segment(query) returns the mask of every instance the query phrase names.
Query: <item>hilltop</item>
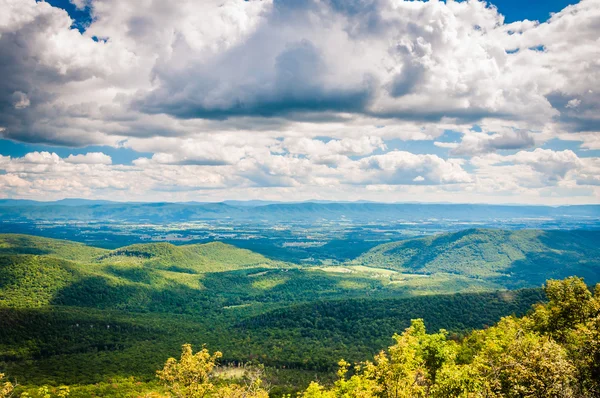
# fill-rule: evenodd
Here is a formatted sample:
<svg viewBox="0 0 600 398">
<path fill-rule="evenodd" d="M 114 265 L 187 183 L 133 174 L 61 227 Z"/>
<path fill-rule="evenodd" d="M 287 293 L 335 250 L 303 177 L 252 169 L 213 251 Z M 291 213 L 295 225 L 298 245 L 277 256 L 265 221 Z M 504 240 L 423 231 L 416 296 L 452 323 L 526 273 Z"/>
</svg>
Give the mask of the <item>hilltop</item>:
<svg viewBox="0 0 600 398">
<path fill-rule="evenodd" d="M 114 250 L 109 250 L 97 248 L 76 242 L 18 234 L 0 234 L 0 255 L 40 255 L 87 263 L 130 265 L 138 265 L 147 268 L 174 270 L 190 273 L 200 273 L 221 271 L 255 267 L 265 267 L 281 265 L 277 262 L 272 261 L 257 253 L 219 242 L 178 246 L 165 242 L 130 245 Z"/>
<path fill-rule="evenodd" d="M 491 229 L 469 229 L 463 231 L 382 244 L 371 249 L 357 258 L 351 263 L 380 267 L 408 273 L 418 273 L 428 275 L 439 273 L 447 273 L 492 281 L 508 287 L 523 286 L 539 286 L 548 278 L 562 278 L 573 275 L 579 275 L 591 282 L 600 281 L 600 231 L 553 231 L 527 230 L 511 231 Z"/>
</svg>

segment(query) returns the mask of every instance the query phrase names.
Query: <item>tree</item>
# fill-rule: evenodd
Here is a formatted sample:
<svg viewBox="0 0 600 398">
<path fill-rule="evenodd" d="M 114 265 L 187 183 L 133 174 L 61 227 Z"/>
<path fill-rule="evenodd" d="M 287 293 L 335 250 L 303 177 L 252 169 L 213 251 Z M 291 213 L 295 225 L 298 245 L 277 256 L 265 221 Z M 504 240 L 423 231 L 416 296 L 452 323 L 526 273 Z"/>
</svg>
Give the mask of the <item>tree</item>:
<svg viewBox="0 0 600 398">
<path fill-rule="evenodd" d="M 212 381 L 216 379 L 214 372 L 218 359 L 222 357 L 221 352 L 210 353 L 205 347 L 200 351 L 194 354 L 190 344 L 183 344 L 180 361 L 169 357 L 162 370 L 157 371 L 157 376 L 176 397 L 183 398 L 200 398 L 204 397 L 227 398 L 268 398 L 268 392 L 262 388 L 261 372 L 259 368 L 245 373 L 244 377 L 245 385 L 230 383 L 217 387 Z"/>
<path fill-rule="evenodd" d="M 187 398 L 201 398 L 214 389 L 214 385 L 210 381 L 212 372 L 216 365 L 216 361 L 222 357 L 222 353 L 217 351 L 212 356 L 205 347 L 194 355 L 190 344 L 184 344 L 182 347 L 182 353 L 179 362 L 174 358 L 169 358 L 165 364 L 162 370 L 157 371 L 157 376 L 173 393 L 176 397 Z"/>
<path fill-rule="evenodd" d="M 532 316 L 535 323 L 535 328 L 539 331 L 552 334 L 555 339 L 563 340 L 567 332 L 597 314 L 600 309 L 598 301 L 595 299 L 582 278 L 576 277 L 570 277 L 563 280 L 547 280 L 544 290 L 549 301 L 547 304 L 540 304 L 535 306 L 535 310 Z"/>
<path fill-rule="evenodd" d="M 575 380 L 576 370 L 569 358 L 567 351 L 550 337 L 541 335 L 536 332 L 529 330 L 527 320 L 522 321 L 512 317 L 508 317 L 501 320 L 498 325 L 480 333 L 484 335 L 482 347 L 473 360 L 472 365 L 476 371 L 474 375 L 478 379 L 485 396 L 500 397 L 573 397 L 574 393 L 573 389 Z"/>
<path fill-rule="evenodd" d="M 0 398 L 6 398 L 11 397 L 14 390 L 14 385 L 10 382 L 8 380 L 4 380 L 5 375 L 2 373 L 0 373 Z"/>
<path fill-rule="evenodd" d="M 61 386 L 57 388 L 51 389 L 45 385 L 37 389 L 37 394 L 36 392 L 35 398 L 54 398 L 52 397 L 61 398 L 66 398 L 70 395 L 70 390 L 69 386 Z M 25 392 L 20 395 L 20 398 L 26 398 L 33 397 L 29 393 Z M 52 393 L 56 393 L 53 397 Z"/>
</svg>

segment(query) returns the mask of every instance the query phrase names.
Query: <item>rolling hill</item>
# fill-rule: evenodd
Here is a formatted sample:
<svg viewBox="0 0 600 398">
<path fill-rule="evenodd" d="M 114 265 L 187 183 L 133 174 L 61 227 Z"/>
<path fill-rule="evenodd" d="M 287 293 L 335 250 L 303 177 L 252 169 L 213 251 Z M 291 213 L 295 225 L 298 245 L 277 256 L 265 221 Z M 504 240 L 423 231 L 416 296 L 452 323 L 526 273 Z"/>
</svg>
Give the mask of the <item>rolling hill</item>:
<svg viewBox="0 0 600 398">
<path fill-rule="evenodd" d="M 565 274 L 585 276 L 588 283 L 599 280 L 598 231 L 513 231 L 475 229 L 379 245 L 348 264 L 308 266 L 273 261 L 259 254 L 222 243 L 175 245 L 164 243 L 135 244 L 112 250 L 100 249 L 73 242 L 12 234 L 0 235 L 0 368 L 26 383 L 95 383 L 131 375 L 145 381 L 153 380 L 155 370 L 185 342 L 226 351 L 225 364 L 258 360 L 270 367 L 266 378 L 280 385 L 297 386 L 317 372 L 323 376 L 333 371 L 340 356 L 357 361 L 366 359 L 371 352 L 392 342 L 389 336 L 407 326 L 413 317 L 424 318 L 428 328 L 445 328 L 460 336 L 468 330 L 490 325 L 509 314 L 524 314 L 532 304 L 545 299 L 540 289 L 502 290 L 511 287 L 542 285 L 536 281 Z"/>
<path fill-rule="evenodd" d="M 446 273 L 487 280 L 509 287 L 539 286 L 548 278 L 558 279 L 573 275 L 581 276 L 591 283 L 600 280 L 600 231 L 554 231 L 526 230 L 512 231 L 488 229 L 470 229 L 459 232 L 442 234 L 421 238 L 383 244 L 375 247 L 355 259 L 352 263 L 390 269 L 402 272 L 430 275 L 440 273 Z"/>
<path fill-rule="evenodd" d="M 147 268 L 179 270 L 183 272 L 194 273 L 212 272 L 257 267 L 281 266 L 281 263 L 270 260 L 261 255 L 248 250 L 219 242 L 178 246 L 166 242 L 129 245 L 115 250 L 100 249 L 75 242 L 17 234 L 0 234 L 0 255 L 40 255 L 85 263 L 131 265 L 139 265 Z"/>
<path fill-rule="evenodd" d="M 527 230 L 517 231 L 471 229 L 462 231 L 379 245 L 343 266 L 304 266 L 274 261 L 254 252 L 218 242 L 177 246 L 167 243 L 136 244 L 113 250 L 98 249 L 78 243 L 21 235 L 0 235 L 0 305 L 15 307 L 40 307 L 48 305 L 70 305 L 99 308 L 114 308 L 131 311 L 190 313 L 217 311 L 230 306 L 270 307 L 326 299 L 363 298 L 393 298 L 540 286 L 547 278 L 562 278 L 573 275 L 584 277 L 590 283 L 600 282 L 600 231 L 549 231 Z"/>
<path fill-rule="evenodd" d="M 183 305 L 196 311 L 212 300 L 198 292 L 206 289 L 200 280 L 206 279 L 210 281 L 219 277 L 205 275 L 211 273 L 255 268 L 266 269 L 281 267 L 287 264 L 273 261 L 253 252 L 217 242 L 213 243 L 176 246 L 166 243 L 153 243 L 128 246 L 113 251 L 91 247 L 79 243 L 24 235 L 0 234 L 0 306 L 23 307 L 39 307 L 47 305 L 73 305 L 106 308 L 110 307 L 133 310 L 180 311 Z"/>
</svg>

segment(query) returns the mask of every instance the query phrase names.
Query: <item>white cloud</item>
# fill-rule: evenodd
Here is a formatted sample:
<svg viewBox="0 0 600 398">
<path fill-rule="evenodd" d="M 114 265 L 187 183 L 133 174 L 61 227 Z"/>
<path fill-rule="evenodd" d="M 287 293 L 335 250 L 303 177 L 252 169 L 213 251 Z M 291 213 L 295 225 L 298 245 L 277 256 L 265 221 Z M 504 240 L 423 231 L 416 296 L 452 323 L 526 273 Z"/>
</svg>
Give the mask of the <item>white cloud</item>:
<svg viewBox="0 0 600 398">
<path fill-rule="evenodd" d="M 115 144 L 128 136 L 187 135 L 206 123 L 181 121 L 176 118 L 208 117 L 255 118 L 245 129 L 254 130 L 268 118 L 290 130 L 303 117 L 317 126 L 344 116 L 346 124 L 360 123 L 360 117 L 388 117 L 431 123 L 431 130 L 444 119 L 474 121 L 484 118 L 502 118 L 515 125 L 526 122 L 546 123 L 558 115 L 571 127 L 594 123 L 593 110 L 598 110 L 597 94 L 589 90 L 599 79 L 593 21 L 600 9 L 596 0 L 585 0 L 556 14 L 547 24 L 521 22 L 504 25 L 502 15 L 482 2 L 422 2 L 381 0 L 372 3 L 264 1 L 180 1 L 176 5 L 146 1 L 135 4 L 113 0 L 73 1 L 77 7 L 91 6 L 93 21 L 83 34 L 73 28 L 66 12 L 35 0 L 1 0 L 5 17 L 0 20 L 0 55 L 7 60 L 0 97 L 22 92 L 28 99 L 17 100 L 19 114 L 4 108 L 0 122 L 7 137 L 30 141 L 80 144 Z M 373 125 L 393 126 L 396 122 L 373 120 Z M 237 120 L 223 121 L 222 126 L 240 125 Z M 564 107 L 575 100 L 583 101 L 579 107 Z M 545 46 L 545 51 L 529 51 L 529 47 Z M 566 27 L 578 25 L 576 36 Z M 322 136 L 337 137 L 334 130 Z M 578 109 L 589 102 L 590 109 Z M 506 54 L 517 47 L 518 53 Z M 564 105 L 557 104 L 565 96 Z"/>
<path fill-rule="evenodd" d="M 47 164 L 49 165 L 54 164 L 58 164 L 61 160 L 59 156 L 55 153 L 50 153 L 45 151 L 39 152 L 35 152 L 27 153 L 24 157 L 20 159 L 23 163 L 42 164 Z"/>
<path fill-rule="evenodd" d="M 103 164 L 108 165 L 112 163 L 111 157 L 101 152 L 90 152 L 90 153 L 75 155 L 70 155 L 64 160 L 69 163 L 80 164 Z"/>
<path fill-rule="evenodd" d="M 82 10 L 89 6 L 89 3 L 92 1 L 90 0 L 69 0 L 78 10 Z"/>
<path fill-rule="evenodd" d="M 366 195 L 381 192 L 399 195 L 398 189 L 435 195 L 462 190 L 465 198 L 502 192 L 526 197 L 534 189 L 563 189 L 567 186 L 597 186 L 596 163 L 576 152 L 533 149 L 553 139 L 581 142 L 581 149 L 599 150 L 600 108 L 598 34 L 599 0 L 583 0 L 556 13 L 546 24 L 523 21 L 506 24 L 496 9 L 480 1 L 294 1 L 182 0 L 176 3 L 143 0 L 134 3 L 115 0 L 71 0 L 78 9 L 89 8 L 93 19 L 81 34 L 65 11 L 34 0 L 0 0 L 0 114 L 0 137 L 22 142 L 70 146 L 107 145 L 144 152 L 132 165 L 113 165 L 110 157 L 100 152 L 61 158 L 50 152 L 32 152 L 22 158 L 2 159 L 4 186 L 18 178 L 30 185 L 15 184 L 9 189 L 22 195 L 60 189 L 91 194 L 114 190 L 133 196 L 156 191 L 164 195 L 197 190 L 258 192 L 262 187 L 287 196 L 357 188 Z M 434 147 L 448 149 L 449 159 L 429 154 L 444 152 Z M 597 200 L 598 191 L 589 187 L 588 200 Z M 460 134 L 445 143 L 447 130 Z M 464 163 L 454 157 L 473 158 Z"/>
<path fill-rule="evenodd" d="M 375 155 L 358 160 L 358 168 L 366 174 L 354 174 L 353 179 L 369 184 L 410 184 L 414 182 L 422 182 L 433 184 L 467 183 L 472 181 L 471 177 L 461 166 L 461 161 L 454 159 L 445 160 L 435 155 L 418 155 L 403 151 L 392 151 L 382 155 Z"/>
<path fill-rule="evenodd" d="M 590 185 L 595 185 L 590 177 L 597 171 L 597 164 L 598 158 L 580 158 L 571 150 L 556 151 L 538 148 L 533 151 L 521 151 L 513 155 L 502 156 L 497 154 L 491 154 L 472 158 L 470 162 L 476 169 L 475 174 L 479 183 L 496 189 L 515 192 L 532 188 L 540 189 L 558 187 L 570 187 Z"/>
<path fill-rule="evenodd" d="M 458 147 L 460 145 L 459 143 L 451 142 L 441 142 L 435 141 L 434 144 L 436 146 L 442 148 L 454 149 Z"/>
<path fill-rule="evenodd" d="M 460 143 L 450 151 L 454 155 L 473 155 L 498 151 L 499 150 L 512 150 L 530 148 L 535 145 L 535 136 L 531 132 L 522 130 L 504 129 L 505 131 L 494 133 L 479 132 L 471 131 L 465 132 Z"/>
</svg>

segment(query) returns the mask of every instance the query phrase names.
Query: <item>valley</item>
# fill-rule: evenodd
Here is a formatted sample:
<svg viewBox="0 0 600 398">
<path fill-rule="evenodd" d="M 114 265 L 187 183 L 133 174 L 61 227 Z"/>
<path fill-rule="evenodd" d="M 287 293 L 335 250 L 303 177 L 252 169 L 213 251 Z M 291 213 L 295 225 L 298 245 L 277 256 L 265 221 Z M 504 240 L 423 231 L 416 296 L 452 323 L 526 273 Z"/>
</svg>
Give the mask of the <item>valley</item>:
<svg viewBox="0 0 600 398">
<path fill-rule="evenodd" d="M 286 261 L 222 242 L 175 244 L 167 242 L 139 243 L 112 249 L 100 248 L 77 242 L 18 234 L 0 234 L 0 314 L 3 326 L 0 331 L 0 364 L 5 373 L 17 375 L 24 384 L 42 385 L 75 384 L 88 385 L 131 376 L 149 388 L 155 384 L 154 371 L 185 342 L 225 351 L 224 364 L 261 363 L 266 367 L 266 378 L 273 386 L 273 396 L 300 390 L 317 374 L 322 381 L 332 378 L 339 358 L 360 362 L 392 342 L 391 335 L 408 327 L 411 319 L 422 318 L 430 330 L 446 329 L 458 338 L 471 330 L 492 325 L 505 315 L 524 315 L 532 305 L 546 300 L 541 286 L 547 278 L 560 279 L 573 275 L 583 276 L 590 285 L 600 281 L 600 231 L 470 229 L 374 245 L 350 260 L 333 262 L 323 259 L 318 264 Z"/>
</svg>

